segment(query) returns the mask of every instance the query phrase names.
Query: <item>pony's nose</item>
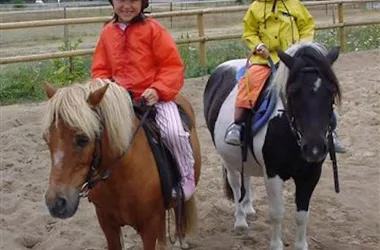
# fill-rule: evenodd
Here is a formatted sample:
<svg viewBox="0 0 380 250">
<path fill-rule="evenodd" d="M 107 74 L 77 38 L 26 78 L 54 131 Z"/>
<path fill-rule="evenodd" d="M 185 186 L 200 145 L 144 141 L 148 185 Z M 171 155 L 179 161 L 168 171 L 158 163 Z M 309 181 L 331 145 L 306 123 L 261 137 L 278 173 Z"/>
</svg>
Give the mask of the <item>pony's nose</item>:
<svg viewBox="0 0 380 250">
<path fill-rule="evenodd" d="M 320 145 L 316 144 L 317 145 L 311 145 L 307 143 L 304 143 L 301 148 L 302 152 L 306 157 L 308 161 L 317 162 L 324 158 L 326 156 L 328 148 L 326 143 L 321 143 Z"/>
<path fill-rule="evenodd" d="M 67 201 L 66 198 L 62 197 L 57 197 L 54 205 L 51 209 L 53 214 L 58 215 L 63 215 L 65 213 L 67 205 Z"/>
</svg>

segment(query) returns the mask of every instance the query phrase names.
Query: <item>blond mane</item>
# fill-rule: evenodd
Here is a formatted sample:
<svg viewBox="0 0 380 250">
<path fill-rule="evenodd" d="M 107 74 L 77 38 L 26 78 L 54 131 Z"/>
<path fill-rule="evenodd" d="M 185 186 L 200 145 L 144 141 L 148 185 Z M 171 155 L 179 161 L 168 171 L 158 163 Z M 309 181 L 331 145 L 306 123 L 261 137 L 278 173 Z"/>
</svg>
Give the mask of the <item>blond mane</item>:
<svg viewBox="0 0 380 250">
<path fill-rule="evenodd" d="M 85 84 L 75 84 L 58 89 L 54 96 L 48 101 L 47 108 L 45 115 L 45 120 L 43 128 L 46 133 L 52 125 L 58 126 L 58 121 L 63 121 L 66 125 L 87 136 L 92 139 L 99 135 L 102 129 L 102 119 L 104 122 L 104 126 L 107 132 L 112 149 L 121 154 L 128 146 L 131 140 L 134 128 L 134 115 L 132 103 L 129 93 L 123 88 L 108 80 L 96 79 Z M 102 100 L 96 108 L 97 113 L 93 111 L 86 101 L 90 93 L 107 84 L 109 85 L 107 90 Z"/>
</svg>

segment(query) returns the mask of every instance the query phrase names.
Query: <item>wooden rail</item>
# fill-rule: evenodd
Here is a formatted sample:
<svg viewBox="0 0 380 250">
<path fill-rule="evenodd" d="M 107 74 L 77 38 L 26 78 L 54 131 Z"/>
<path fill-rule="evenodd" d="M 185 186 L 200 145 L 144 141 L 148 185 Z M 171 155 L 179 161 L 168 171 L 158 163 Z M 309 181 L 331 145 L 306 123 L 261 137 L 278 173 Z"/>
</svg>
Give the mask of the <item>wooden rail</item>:
<svg viewBox="0 0 380 250">
<path fill-rule="evenodd" d="M 206 63 L 206 52 L 205 43 L 208 41 L 212 41 L 236 39 L 240 38 L 242 34 L 220 35 L 208 36 L 205 34 L 204 21 L 204 15 L 209 14 L 226 13 L 246 11 L 247 6 L 234 6 L 230 7 L 225 7 L 202 9 L 179 11 L 164 12 L 151 14 L 152 17 L 157 18 L 179 17 L 188 16 L 197 16 L 198 36 L 197 38 L 175 40 L 177 44 L 199 43 L 200 53 L 200 64 L 205 67 Z M 364 3 L 379 2 L 379 0 L 336 0 L 332 1 L 303 2 L 305 6 L 312 6 L 338 4 L 338 19 L 339 23 L 333 24 L 317 25 L 316 29 L 325 29 L 338 28 L 339 32 L 339 39 L 342 52 L 345 48 L 345 27 L 352 26 L 357 26 L 375 24 L 380 24 L 380 19 L 356 22 L 344 22 L 343 4 Z M 107 21 L 111 17 L 88 17 L 86 18 L 58 19 L 48 20 L 20 22 L 0 23 L 0 30 L 41 27 L 63 25 L 101 23 Z M 6 57 L 0 57 L 0 65 L 12 63 L 36 61 L 86 55 L 91 55 L 95 49 L 76 49 L 78 50 L 33 55 Z"/>
</svg>

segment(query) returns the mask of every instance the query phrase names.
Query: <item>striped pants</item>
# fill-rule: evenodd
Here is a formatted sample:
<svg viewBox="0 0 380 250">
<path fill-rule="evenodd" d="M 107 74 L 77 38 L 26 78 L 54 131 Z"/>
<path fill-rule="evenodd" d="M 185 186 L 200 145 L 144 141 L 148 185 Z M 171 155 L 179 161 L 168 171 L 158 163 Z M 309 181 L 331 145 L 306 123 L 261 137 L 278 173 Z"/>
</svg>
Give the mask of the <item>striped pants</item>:
<svg viewBox="0 0 380 250">
<path fill-rule="evenodd" d="M 185 199 L 189 199 L 195 191 L 194 168 L 194 161 L 193 154 L 189 138 L 189 133 L 184 130 L 176 103 L 172 101 L 167 102 L 159 102 L 155 104 L 157 112 L 156 117 L 156 121 L 160 128 L 163 139 L 165 144 L 171 152 L 175 158 L 179 166 L 179 169 L 182 177 L 181 184 L 184 193 Z"/>
</svg>

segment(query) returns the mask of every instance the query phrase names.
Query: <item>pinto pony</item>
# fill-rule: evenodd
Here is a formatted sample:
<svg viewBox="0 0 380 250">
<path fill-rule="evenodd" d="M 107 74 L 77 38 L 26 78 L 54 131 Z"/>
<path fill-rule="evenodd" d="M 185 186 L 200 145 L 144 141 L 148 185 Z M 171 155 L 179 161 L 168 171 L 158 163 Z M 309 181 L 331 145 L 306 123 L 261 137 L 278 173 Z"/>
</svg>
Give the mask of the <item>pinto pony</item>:
<svg viewBox="0 0 380 250">
<path fill-rule="evenodd" d="M 109 250 L 119 250 L 123 248 L 121 233 L 121 226 L 128 225 L 132 227 L 141 235 L 144 250 L 151 250 L 155 249 L 157 241 L 160 249 L 166 249 L 166 212 L 157 165 L 145 132 L 139 127 L 140 121 L 135 115 L 130 95 L 126 90 L 115 83 L 107 80 L 96 79 L 86 84 L 76 84 L 58 89 L 46 84 L 44 88 L 49 99 L 45 116 L 44 138 L 48 145 L 51 155 L 52 164 L 49 183 L 45 196 L 45 201 L 51 215 L 62 219 L 71 217 L 76 213 L 80 199 L 90 184 L 90 179 L 92 188 L 88 190 L 88 198 L 94 204 L 99 223 L 105 235 Z M 176 101 L 183 109 L 189 118 L 191 123 L 190 138 L 194 156 L 195 179 L 197 184 L 199 179 L 201 163 L 199 143 L 195 127 L 195 118 L 192 108 L 187 100 L 179 95 Z M 183 236 L 195 230 L 197 220 L 194 196 L 189 200 L 184 202 L 183 215 L 175 218 L 182 221 L 183 230 L 176 229 Z M 172 199 L 169 204 L 172 209 L 175 205 L 177 200 Z M 99 165 L 94 169 L 94 165 Z"/>
<path fill-rule="evenodd" d="M 235 200 L 235 229 L 248 229 L 246 216 L 255 213 L 250 192 L 250 176 L 264 176 L 269 208 L 269 214 L 272 231 L 270 242 L 270 250 L 282 250 L 281 227 L 285 212 L 282 197 L 283 183 L 291 177 L 295 183 L 295 201 L 297 210 L 296 219 L 295 249 L 300 250 L 308 249 L 306 234 L 307 223 L 310 199 L 320 177 L 324 161 L 328 152 L 332 148 L 331 123 L 335 100 L 339 101 L 341 94 L 338 81 L 332 69 L 332 64 L 339 56 L 339 48 L 335 47 L 328 51 L 318 43 L 305 43 L 291 46 L 286 52 L 279 51 L 280 63 L 273 80 L 269 85 L 266 93 L 274 93 L 273 111 L 268 115 L 269 119 L 254 136 L 249 138 L 250 146 L 245 164 L 243 164 L 243 156 L 241 147 L 228 145 L 224 142 L 225 134 L 228 127 L 233 121 L 237 86 L 238 74 L 245 65 L 246 59 L 241 59 L 228 61 L 218 66 L 209 77 L 204 93 L 204 113 L 207 125 L 217 151 L 222 159 L 222 164 L 227 173 L 225 178 L 227 195 Z"/>
</svg>

